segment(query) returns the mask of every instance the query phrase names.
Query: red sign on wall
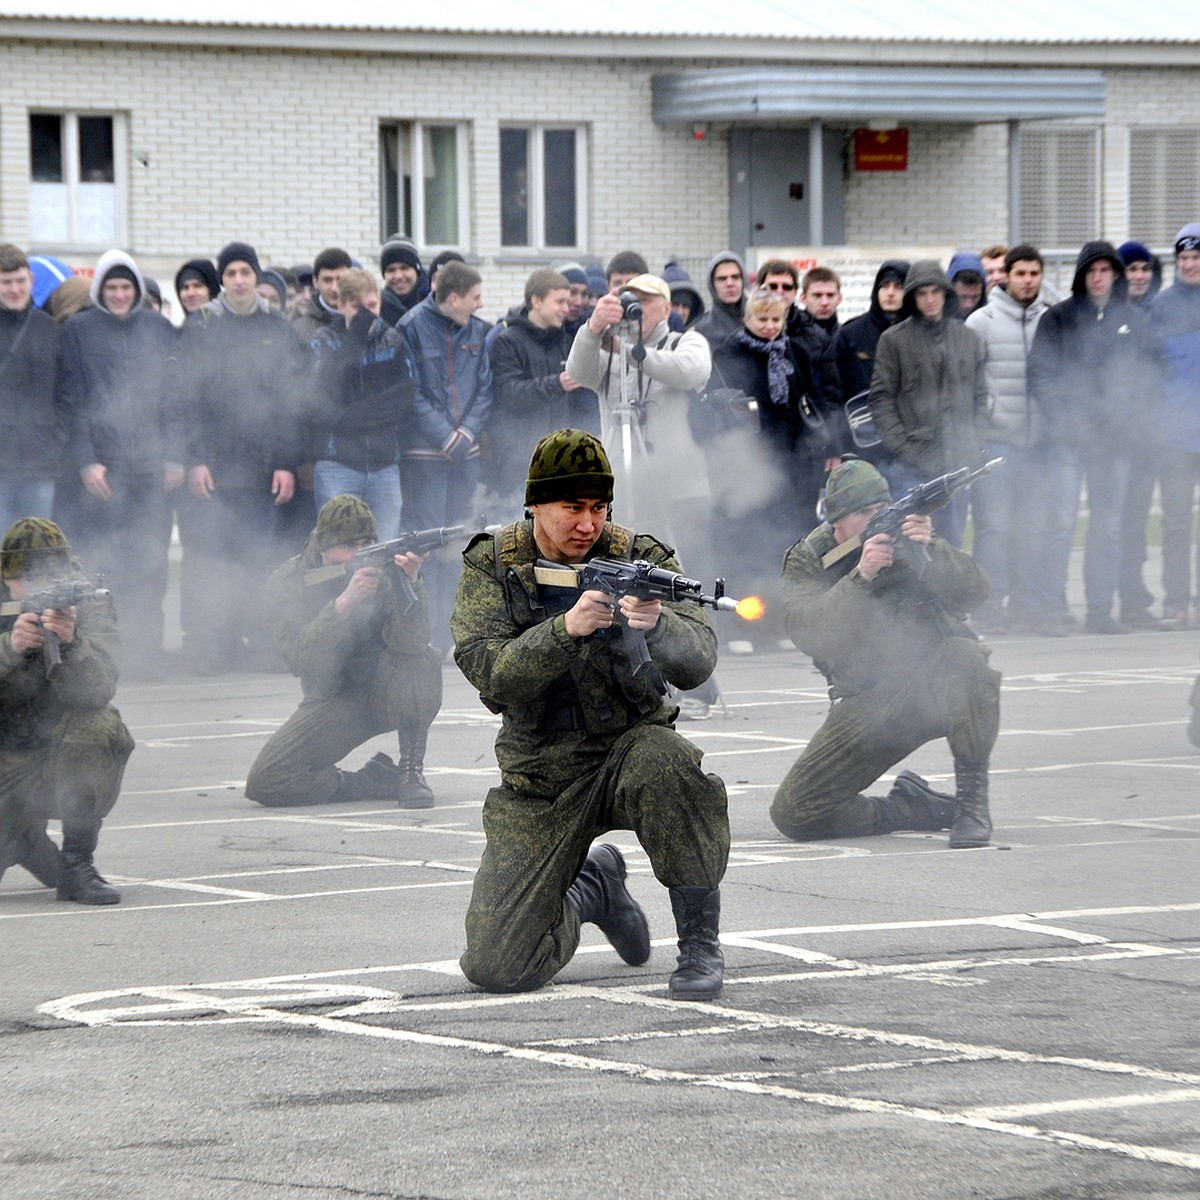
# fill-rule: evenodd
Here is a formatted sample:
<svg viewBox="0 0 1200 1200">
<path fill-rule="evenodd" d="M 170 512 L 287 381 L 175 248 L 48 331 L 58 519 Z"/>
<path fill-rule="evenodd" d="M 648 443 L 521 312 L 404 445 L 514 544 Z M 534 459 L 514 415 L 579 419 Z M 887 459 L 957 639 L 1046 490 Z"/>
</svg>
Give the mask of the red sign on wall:
<svg viewBox="0 0 1200 1200">
<path fill-rule="evenodd" d="M 907 170 L 908 144 L 908 131 L 905 127 L 888 130 L 873 130 L 861 128 L 854 132 L 855 158 L 855 169 L 859 171 L 903 171 Z"/>
</svg>

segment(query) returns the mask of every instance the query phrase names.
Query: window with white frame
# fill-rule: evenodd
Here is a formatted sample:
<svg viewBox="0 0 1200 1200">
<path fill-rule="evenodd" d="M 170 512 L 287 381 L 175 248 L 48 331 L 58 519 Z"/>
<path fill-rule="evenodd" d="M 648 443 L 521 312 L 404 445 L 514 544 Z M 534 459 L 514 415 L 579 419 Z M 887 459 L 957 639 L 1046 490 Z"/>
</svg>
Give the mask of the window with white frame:
<svg viewBox="0 0 1200 1200">
<path fill-rule="evenodd" d="M 112 114 L 45 112 L 29 113 L 30 173 L 30 242 L 68 246 L 110 246 L 123 242 L 122 196 L 124 151 L 124 125 L 120 117 Z"/>
<path fill-rule="evenodd" d="M 1057 127 L 1026 124 L 1020 130 L 1020 239 L 1044 248 L 1075 248 L 1098 235 L 1100 226 L 1100 130 L 1095 127 Z"/>
<path fill-rule="evenodd" d="M 1129 187 L 1131 236 L 1151 246 L 1171 245 L 1181 227 L 1197 218 L 1200 205 L 1200 130 L 1192 126 L 1166 129 L 1134 128 L 1130 130 Z"/>
<path fill-rule="evenodd" d="M 467 129 L 465 124 L 412 121 L 380 123 L 381 201 L 381 242 L 399 231 L 422 247 L 465 249 L 467 242 Z"/>
<path fill-rule="evenodd" d="M 586 130 L 580 126 L 507 125 L 500 128 L 500 171 L 501 245 L 506 248 L 573 250 L 585 244 L 586 150 Z"/>
</svg>

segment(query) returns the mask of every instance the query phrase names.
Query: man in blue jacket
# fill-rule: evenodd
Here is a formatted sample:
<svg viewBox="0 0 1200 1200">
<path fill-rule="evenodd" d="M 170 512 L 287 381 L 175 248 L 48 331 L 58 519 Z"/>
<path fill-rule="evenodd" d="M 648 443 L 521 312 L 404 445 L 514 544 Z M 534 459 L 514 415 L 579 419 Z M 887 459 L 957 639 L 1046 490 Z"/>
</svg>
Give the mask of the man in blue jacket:
<svg viewBox="0 0 1200 1200">
<path fill-rule="evenodd" d="M 1161 456 L 1159 474 L 1163 515 L 1163 558 L 1164 616 L 1174 628 L 1187 629 L 1189 603 L 1196 604 L 1195 588 L 1200 582 L 1200 548 L 1197 552 L 1196 575 L 1191 575 L 1194 517 L 1197 488 L 1200 483 L 1200 223 L 1190 223 L 1181 229 L 1175 241 L 1176 281 L 1155 299 L 1152 309 L 1152 323 L 1162 342 L 1165 375 L 1161 423 Z"/>
<path fill-rule="evenodd" d="M 411 527 L 420 529 L 457 524 L 471 513 L 480 474 L 480 436 L 487 424 L 492 407 L 492 375 L 485 347 L 485 323 L 474 314 L 482 305 L 482 276 L 463 262 L 447 262 L 438 273 L 434 292 L 402 318 L 398 328 L 405 338 L 417 377 L 412 418 L 406 425 L 401 456 L 401 484 L 404 509 Z M 459 568 L 458 564 L 440 560 L 431 557 L 425 571 L 433 644 L 443 650 L 450 647 L 449 620 Z"/>
</svg>

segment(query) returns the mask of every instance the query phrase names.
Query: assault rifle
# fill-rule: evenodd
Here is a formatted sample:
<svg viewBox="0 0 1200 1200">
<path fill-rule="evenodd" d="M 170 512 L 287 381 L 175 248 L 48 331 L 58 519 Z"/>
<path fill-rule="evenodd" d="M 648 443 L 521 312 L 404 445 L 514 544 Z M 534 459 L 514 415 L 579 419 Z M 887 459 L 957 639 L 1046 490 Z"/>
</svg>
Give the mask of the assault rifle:
<svg viewBox="0 0 1200 1200">
<path fill-rule="evenodd" d="M 398 538 L 366 546 L 360 549 L 347 562 L 306 570 L 303 577 L 306 586 L 312 586 L 352 574 L 365 567 L 395 568 L 394 556 L 407 553 L 426 554 L 468 534 L 468 528 L 464 524 L 402 533 Z M 417 602 L 417 597 L 406 574 L 402 570 L 394 569 L 392 575 L 406 608 Z"/>
<path fill-rule="evenodd" d="M 28 594 L 23 601 L 14 600 L 0 604 L 0 616 L 12 616 L 24 612 L 42 613 L 48 610 L 64 611 L 84 600 L 92 598 L 108 598 L 111 594 L 107 589 L 99 588 L 84 580 L 55 579 L 48 586 Z M 61 664 L 60 638 L 54 631 L 43 627 L 43 645 L 42 649 L 45 678 L 51 678 Z"/>
<path fill-rule="evenodd" d="M 901 526 L 908 515 L 928 515 L 948 504 L 957 493 L 1004 463 L 1004 457 L 996 457 L 977 469 L 964 467 L 935 478 L 916 487 L 872 518 L 861 533 L 836 546 L 822 557 L 821 564 L 826 569 L 858 550 L 872 537 L 883 533 L 893 537 L 898 555 L 910 555 L 915 558 L 918 574 L 922 573 L 926 564 L 931 561 L 926 547 L 901 536 Z"/>
<path fill-rule="evenodd" d="M 736 611 L 738 602 L 724 595 L 724 579 L 717 579 L 711 595 L 704 593 L 702 582 L 656 566 L 645 560 L 628 561 L 596 558 L 578 566 L 559 564 L 540 559 L 535 569 L 535 581 L 546 586 L 600 591 L 617 600 L 627 595 L 640 599 L 658 599 L 664 601 L 689 601 L 721 611 Z M 619 607 L 614 604 L 616 615 L 622 626 L 623 638 L 634 676 L 638 677 L 652 665 L 644 633 L 629 626 L 620 613 Z"/>
</svg>

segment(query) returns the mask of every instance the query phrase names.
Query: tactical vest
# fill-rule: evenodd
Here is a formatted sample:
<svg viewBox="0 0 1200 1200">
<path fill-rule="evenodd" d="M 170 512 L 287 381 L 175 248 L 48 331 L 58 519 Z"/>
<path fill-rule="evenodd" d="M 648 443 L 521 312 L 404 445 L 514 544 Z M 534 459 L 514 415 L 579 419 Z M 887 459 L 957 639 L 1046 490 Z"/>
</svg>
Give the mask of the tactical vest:
<svg viewBox="0 0 1200 1200">
<path fill-rule="evenodd" d="M 524 729 L 546 732 L 587 729 L 591 734 L 618 734 L 661 706 L 662 699 L 651 683 L 635 680 L 624 648 L 621 630 L 615 626 L 591 634 L 584 654 L 573 661 L 568 671 L 552 682 L 535 700 L 504 709 L 504 720 Z M 579 593 L 541 587 L 534 578 L 534 566 L 541 555 L 534 538 L 532 520 L 504 527 L 494 535 L 495 572 L 503 588 L 510 617 L 521 630 L 535 626 L 574 606 Z M 634 535 L 627 527 L 607 523 L 590 556 L 630 560 L 634 545 Z"/>
</svg>

